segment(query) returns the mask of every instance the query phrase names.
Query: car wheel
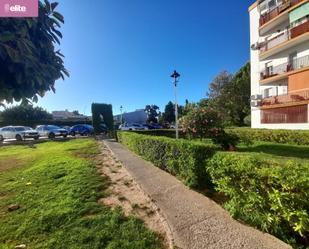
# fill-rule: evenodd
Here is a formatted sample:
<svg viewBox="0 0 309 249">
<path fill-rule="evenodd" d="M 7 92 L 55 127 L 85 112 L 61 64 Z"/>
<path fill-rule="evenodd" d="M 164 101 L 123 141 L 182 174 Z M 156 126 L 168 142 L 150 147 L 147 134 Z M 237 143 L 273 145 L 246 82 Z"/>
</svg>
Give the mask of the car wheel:
<svg viewBox="0 0 309 249">
<path fill-rule="evenodd" d="M 48 136 L 49 139 L 54 139 L 55 138 L 55 134 L 54 133 L 50 133 Z"/>
<path fill-rule="evenodd" d="M 39 136 L 35 137 L 34 136 L 34 140 L 38 140 L 39 138 Z"/>
<path fill-rule="evenodd" d="M 0 142 L 3 142 L 4 139 L 2 135 L 0 135 Z"/>
<path fill-rule="evenodd" d="M 68 135 L 63 135 L 63 138 L 66 138 L 67 136 Z"/>
<path fill-rule="evenodd" d="M 72 136 L 75 136 L 76 135 L 74 131 L 70 132 L 71 137 Z"/>
<path fill-rule="evenodd" d="M 22 141 L 23 140 L 21 135 L 17 134 L 15 138 L 16 138 L 17 141 Z"/>
</svg>

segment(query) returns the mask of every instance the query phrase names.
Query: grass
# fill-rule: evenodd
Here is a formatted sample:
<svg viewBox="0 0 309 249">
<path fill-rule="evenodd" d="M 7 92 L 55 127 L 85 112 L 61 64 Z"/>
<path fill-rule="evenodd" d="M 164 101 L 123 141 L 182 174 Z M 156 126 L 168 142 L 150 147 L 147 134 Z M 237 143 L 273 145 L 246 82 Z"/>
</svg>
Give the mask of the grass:
<svg viewBox="0 0 309 249">
<path fill-rule="evenodd" d="M 14 248 L 20 244 L 26 244 L 28 248 L 64 248 L 81 249 L 85 248 L 94 249 L 98 248 L 115 249 L 156 249 L 163 248 L 159 238 L 155 233 L 147 229 L 141 221 L 133 217 L 125 217 L 120 209 L 113 210 L 98 203 L 98 199 L 107 195 L 108 180 L 98 175 L 92 158 L 98 151 L 95 141 L 87 139 L 64 142 L 51 142 L 37 145 L 35 149 L 24 146 L 13 146 L 0 148 L 0 218 L 1 222 L 0 231 L 0 249 Z M 11 204 L 20 204 L 20 209 L 9 213 L 7 207 Z"/>
<path fill-rule="evenodd" d="M 261 157 L 268 159 L 281 161 L 286 162 L 287 160 L 291 160 L 296 161 L 302 163 L 309 163 L 309 146 L 292 145 L 267 142 L 254 142 L 252 146 L 247 146 L 242 144 L 236 147 L 238 148 L 237 153 L 243 153 L 248 154 L 246 153 L 254 154 Z"/>
</svg>

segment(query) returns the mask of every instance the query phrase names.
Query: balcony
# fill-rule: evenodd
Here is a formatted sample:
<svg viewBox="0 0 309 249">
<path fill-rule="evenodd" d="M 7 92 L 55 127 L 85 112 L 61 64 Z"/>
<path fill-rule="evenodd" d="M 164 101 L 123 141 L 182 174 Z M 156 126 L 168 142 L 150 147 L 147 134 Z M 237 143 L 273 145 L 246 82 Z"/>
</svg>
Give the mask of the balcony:
<svg viewBox="0 0 309 249">
<path fill-rule="evenodd" d="M 264 53 L 278 46 L 283 43 L 296 38 L 308 32 L 309 32 L 309 20 L 306 21 L 306 22 L 295 27 L 288 29 L 271 39 L 264 42 L 260 47 L 260 56 L 265 57 L 263 54 L 266 55 Z"/>
<path fill-rule="evenodd" d="M 260 27 L 261 27 L 278 16 L 285 11 L 290 8 L 306 0 L 283 0 L 281 4 L 265 13 L 266 14 L 261 15 L 260 20 Z"/>
<path fill-rule="evenodd" d="M 284 63 L 274 67 L 269 67 L 262 71 L 260 77 L 261 80 L 265 80 L 269 78 L 281 75 L 284 75 L 290 72 L 291 72 L 308 67 L 309 67 L 309 55 L 308 55 L 306 56 L 305 56 L 297 58 L 290 62 Z"/>
<path fill-rule="evenodd" d="M 261 103 L 260 101 L 260 106 L 264 107 L 269 106 L 276 105 L 291 104 L 309 100 L 309 91 L 300 91 L 292 94 L 282 95 L 280 95 L 262 99 Z"/>
</svg>

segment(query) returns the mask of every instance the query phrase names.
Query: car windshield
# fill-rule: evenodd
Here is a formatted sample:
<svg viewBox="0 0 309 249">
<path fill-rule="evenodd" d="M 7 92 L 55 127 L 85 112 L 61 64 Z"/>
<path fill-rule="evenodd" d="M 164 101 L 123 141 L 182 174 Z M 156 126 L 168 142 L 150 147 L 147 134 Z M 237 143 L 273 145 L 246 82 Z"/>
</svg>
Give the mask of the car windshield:
<svg viewBox="0 0 309 249">
<path fill-rule="evenodd" d="M 47 126 L 47 128 L 48 130 L 61 129 L 60 127 L 52 125 L 51 125 Z"/>
</svg>

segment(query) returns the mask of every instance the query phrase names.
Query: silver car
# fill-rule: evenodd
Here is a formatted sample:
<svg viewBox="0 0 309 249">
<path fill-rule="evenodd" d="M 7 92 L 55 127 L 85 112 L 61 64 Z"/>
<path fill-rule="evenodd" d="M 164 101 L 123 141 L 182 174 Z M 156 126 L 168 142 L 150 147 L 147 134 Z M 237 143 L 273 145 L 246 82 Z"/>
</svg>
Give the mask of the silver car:
<svg viewBox="0 0 309 249">
<path fill-rule="evenodd" d="M 0 141 L 2 141 L 6 139 L 15 139 L 19 141 L 21 141 L 28 138 L 32 138 L 36 140 L 39 139 L 39 133 L 35 130 L 29 127 L 19 126 L 8 126 L 0 129 Z"/>
<path fill-rule="evenodd" d="M 68 136 L 68 132 L 67 130 L 54 125 L 40 125 L 36 127 L 36 129 L 40 136 L 47 137 L 51 139 L 53 139 L 60 136 L 64 137 L 64 138 Z"/>
</svg>

